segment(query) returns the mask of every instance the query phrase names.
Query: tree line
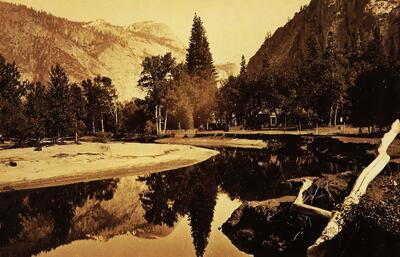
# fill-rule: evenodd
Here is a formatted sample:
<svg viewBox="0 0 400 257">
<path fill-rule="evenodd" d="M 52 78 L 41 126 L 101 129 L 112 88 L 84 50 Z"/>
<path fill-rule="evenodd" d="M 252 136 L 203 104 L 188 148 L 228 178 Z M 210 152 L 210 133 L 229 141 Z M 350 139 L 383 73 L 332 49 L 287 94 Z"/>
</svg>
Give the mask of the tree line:
<svg viewBox="0 0 400 257">
<path fill-rule="evenodd" d="M 78 141 L 78 136 L 87 131 L 95 134 L 99 131 L 105 132 L 107 125 L 109 131 L 114 131 L 118 128 L 117 105 L 117 93 L 111 79 L 100 75 L 93 78 L 84 80 L 81 84 L 71 83 L 66 72 L 62 66 L 56 64 L 50 68 L 47 86 L 40 82 L 21 81 L 21 74 L 15 63 L 9 63 L 0 55 L 0 138 L 14 138 L 22 142 L 29 140 L 39 143 L 45 138 L 51 138 L 54 142 L 75 135 L 75 140 Z"/>
<path fill-rule="evenodd" d="M 167 128 L 211 128 L 225 128 L 230 125 L 241 125 L 248 129 L 256 129 L 268 123 L 266 117 L 271 116 L 277 117 L 277 126 L 296 125 L 302 121 L 303 125 L 316 126 L 320 125 L 331 126 L 346 122 L 361 127 L 367 127 L 369 132 L 386 127 L 400 114 L 400 92 L 399 45 L 392 36 L 390 51 L 386 53 L 381 33 L 378 25 L 371 33 L 373 38 L 368 42 L 361 42 L 360 33 L 354 33 L 346 45 L 341 45 L 337 42 L 335 33 L 329 32 L 325 43 L 318 42 L 315 36 L 309 37 L 306 43 L 305 58 L 293 69 L 279 69 L 265 55 L 261 72 L 255 75 L 248 71 L 246 59 L 242 56 L 240 72 L 237 76 L 231 76 L 224 82 L 222 87 L 217 88 L 216 78 L 217 78 L 204 28 L 200 18 L 195 15 L 185 62 L 179 65 L 170 54 L 149 57 L 144 60 L 139 86 L 148 92 L 145 99 L 136 101 L 136 107 L 144 112 L 147 120 L 153 123 L 157 132 Z"/>
<path fill-rule="evenodd" d="M 153 134 L 167 128 L 182 128 L 206 127 L 213 117 L 212 115 L 216 107 L 217 77 L 204 27 L 200 18 L 196 14 L 193 20 L 192 33 L 185 63 L 177 63 L 176 59 L 169 53 L 162 56 L 151 56 L 144 59 L 142 72 L 138 84 L 146 93 L 146 97 L 123 103 L 119 102 L 117 92 L 111 78 L 99 75 L 93 78 L 83 80 L 80 84 L 71 82 L 65 69 L 60 65 L 51 66 L 47 85 L 40 82 L 22 81 L 20 72 L 15 63 L 9 63 L 0 55 L 0 139 L 13 138 L 21 142 L 32 141 L 39 144 L 44 138 L 49 138 L 55 142 L 74 136 L 77 142 L 80 135 L 87 134 L 97 135 L 101 133 L 111 132 L 115 134 L 131 133 L 144 134 Z"/>
<path fill-rule="evenodd" d="M 321 49 L 315 37 L 311 37 L 307 40 L 305 60 L 292 70 L 279 70 L 265 57 L 261 74 L 255 76 L 247 72 L 245 59 L 242 57 L 240 74 L 229 78 L 218 92 L 218 107 L 219 117 L 229 122 L 234 117 L 239 123 L 251 128 L 257 127 L 257 116 L 263 112 L 276 115 L 281 126 L 286 120 L 301 119 L 313 124 L 336 125 L 340 117 L 356 126 L 367 127 L 370 132 L 376 128 L 381 129 L 391 124 L 400 115 L 400 86 L 399 47 L 392 37 L 390 51 L 386 53 L 379 27 L 376 27 L 372 33 L 372 40 L 362 47 L 359 33 L 354 34 L 353 38 L 348 45 L 342 46 L 337 43 L 335 34 L 331 31 L 328 35 L 326 46 Z"/>
<path fill-rule="evenodd" d="M 326 44 L 322 48 L 315 37 L 307 39 L 305 59 L 294 69 L 286 70 L 279 69 L 265 56 L 261 71 L 257 76 L 248 71 L 246 60 L 242 57 L 239 75 L 229 77 L 219 89 L 217 85 L 217 75 L 204 26 L 200 17 L 195 14 L 185 61 L 179 64 L 170 52 L 163 55 L 146 57 L 142 64 L 142 71 L 137 85 L 147 94 L 143 99 L 137 99 L 124 103 L 119 102 L 117 92 L 111 79 L 101 75 L 83 80 L 80 84 L 70 82 L 68 75 L 62 66 L 56 64 L 49 69 L 48 85 L 38 82 L 22 81 L 20 72 L 14 63 L 9 63 L 0 55 L 0 138 L 16 138 L 22 142 L 29 140 L 40 142 L 45 138 L 50 138 L 54 141 L 74 136 L 77 142 L 79 135 L 112 132 L 116 134 L 130 133 L 145 134 L 159 134 L 168 129 L 212 129 L 227 125 L 239 124 L 249 129 L 258 128 L 264 123 L 266 115 L 275 116 L 280 127 L 301 121 L 310 124 L 336 125 L 340 117 L 344 117 L 344 121 L 363 127 L 367 127 L 370 132 L 376 128 L 382 129 L 390 124 L 400 114 L 400 77 L 399 46 L 392 37 L 390 51 L 386 54 L 380 30 L 377 26 L 372 34 L 372 40 L 362 46 L 359 33 L 355 33 L 350 43 L 344 46 L 339 45 L 333 32 L 329 33 Z"/>
</svg>

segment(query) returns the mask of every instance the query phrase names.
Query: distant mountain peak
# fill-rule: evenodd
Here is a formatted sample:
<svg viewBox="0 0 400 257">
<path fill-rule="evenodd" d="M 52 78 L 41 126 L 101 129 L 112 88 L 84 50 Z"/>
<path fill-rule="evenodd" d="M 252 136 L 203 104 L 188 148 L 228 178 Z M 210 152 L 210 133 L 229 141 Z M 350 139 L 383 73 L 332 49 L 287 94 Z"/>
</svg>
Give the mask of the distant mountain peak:
<svg viewBox="0 0 400 257">
<path fill-rule="evenodd" d="M 160 22 L 150 21 L 144 21 L 140 22 L 137 22 L 130 25 L 126 27 L 126 30 L 136 33 L 150 34 L 157 37 L 162 38 L 169 38 L 174 40 L 178 42 L 180 42 L 180 41 L 175 35 L 171 29 L 170 27 L 165 24 Z"/>
<path fill-rule="evenodd" d="M 142 69 L 141 64 L 145 57 L 153 55 L 162 55 L 169 52 L 180 61 L 185 59 L 185 47 L 177 38 L 170 28 L 164 24 L 150 21 L 135 23 L 126 28 L 121 26 L 114 25 L 102 19 L 89 22 L 73 22 L 66 19 L 57 17 L 42 11 L 37 11 L 26 6 L 0 2 L 0 18 L 1 22 L 0 31 L 0 53 L 10 62 L 15 61 L 22 73 L 24 79 L 40 81 L 47 85 L 49 66 L 59 63 L 66 69 L 71 81 L 80 83 L 84 79 L 93 77 L 99 74 L 110 77 L 116 86 L 121 100 L 128 100 L 134 97 L 143 97 L 143 92 L 136 87 Z"/>
</svg>

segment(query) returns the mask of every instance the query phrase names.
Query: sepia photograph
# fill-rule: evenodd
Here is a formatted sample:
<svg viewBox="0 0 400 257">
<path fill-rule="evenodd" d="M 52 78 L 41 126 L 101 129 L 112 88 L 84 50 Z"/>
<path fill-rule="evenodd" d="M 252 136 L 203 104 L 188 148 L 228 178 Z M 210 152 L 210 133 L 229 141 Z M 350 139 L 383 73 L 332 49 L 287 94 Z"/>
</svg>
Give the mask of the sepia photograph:
<svg viewBox="0 0 400 257">
<path fill-rule="evenodd" d="M 400 257 L 400 0 L 0 0 L 0 257 Z"/>
</svg>

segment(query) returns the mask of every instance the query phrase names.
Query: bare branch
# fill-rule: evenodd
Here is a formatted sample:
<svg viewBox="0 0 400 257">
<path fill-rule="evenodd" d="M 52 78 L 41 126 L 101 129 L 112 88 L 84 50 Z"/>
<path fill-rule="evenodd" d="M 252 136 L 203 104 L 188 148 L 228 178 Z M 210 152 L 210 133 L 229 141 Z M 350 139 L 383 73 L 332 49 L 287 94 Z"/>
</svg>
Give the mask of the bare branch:
<svg viewBox="0 0 400 257">
<path fill-rule="evenodd" d="M 307 216 L 321 217 L 326 219 L 328 220 L 332 218 L 332 213 L 329 211 L 316 207 L 309 205 L 304 203 L 304 192 L 312 186 L 313 182 L 316 178 L 314 177 L 304 177 L 306 178 L 301 178 L 298 180 L 289 180 L 289 182 L 299 182 L 299 180 L 303 183 L 302 187 L 301 187 L 297 197 L 293 204 L 293 208 L 297 210 L 301 213 Z"/>
</svg>

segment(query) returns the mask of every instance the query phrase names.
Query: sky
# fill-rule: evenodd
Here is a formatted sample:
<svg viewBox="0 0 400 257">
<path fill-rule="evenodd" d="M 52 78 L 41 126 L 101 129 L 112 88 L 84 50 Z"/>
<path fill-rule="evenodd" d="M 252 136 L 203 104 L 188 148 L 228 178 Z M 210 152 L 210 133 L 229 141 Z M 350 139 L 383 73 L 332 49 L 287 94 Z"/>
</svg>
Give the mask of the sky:
<svg viewBox="0 0 400 257">
<path fill-rule="evenodd" d="M 36 9 L 46 11 L 54 15 L 76 21 L 91 21 L 99 19 L 103 19 L 113 24 L 125 26 L 135 22 L 151 20 L 167 24 L 184 44 L 188 44 L 193 17 L 196 12 L 201 18 L 205 27 L 215 63 L 235 62 L 239 64 L 242 53 L 248 59 L 254 55 L 264 41 L 268 32 L 273 33 L 277 28 L 282 26 L 299 10 L 302 5 L 308 4 L 311 0 L 111 0 L 5 0 L 7 1 L 26 5 Z"/>
</svg>

